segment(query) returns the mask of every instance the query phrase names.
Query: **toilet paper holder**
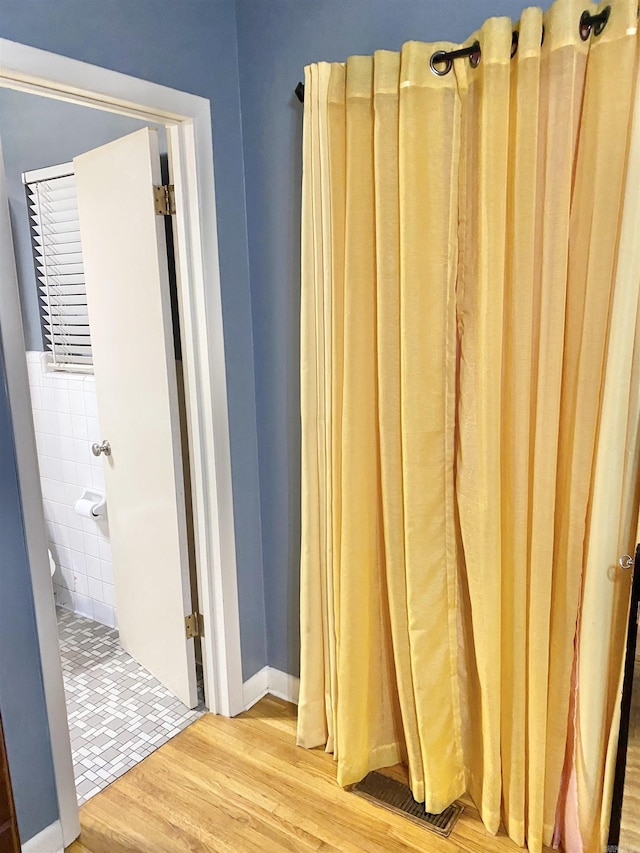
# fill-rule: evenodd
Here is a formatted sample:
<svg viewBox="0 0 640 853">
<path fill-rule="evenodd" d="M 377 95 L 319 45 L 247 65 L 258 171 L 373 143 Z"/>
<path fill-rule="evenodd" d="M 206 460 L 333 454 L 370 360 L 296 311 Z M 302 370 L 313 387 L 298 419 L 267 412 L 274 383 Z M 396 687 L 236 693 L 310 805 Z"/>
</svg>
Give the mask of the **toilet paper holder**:
<svg viewBox="0 0 640 853">
<path fill-rule="evenodd" d="M 106 498 L 105 494 L 99 491 L 91 489 L 85 489 L 80 497 L 76 502 L 74 507 L 76 514 L 82 517 L 96 520 L 106 516 Z"/>
</svg>

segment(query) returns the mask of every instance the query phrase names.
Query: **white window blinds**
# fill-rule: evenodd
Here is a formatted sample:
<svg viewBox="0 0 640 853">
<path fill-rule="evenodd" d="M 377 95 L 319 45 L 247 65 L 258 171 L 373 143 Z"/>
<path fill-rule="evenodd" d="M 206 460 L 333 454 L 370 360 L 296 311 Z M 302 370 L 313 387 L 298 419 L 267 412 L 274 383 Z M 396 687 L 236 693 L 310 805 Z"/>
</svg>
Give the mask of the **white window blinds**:
<svg viewBox="0 0 640 853">
<path fill-rule="evenodd" d="M 53 366 L 59 369 L 92 371 L 92 355 L 82 253 L 80 237 L 73 165 L 67 165 L 23 174 L 23 179 L 26 184 L 30 226 L 45 348 L 51 353 Z"/>
</svg>

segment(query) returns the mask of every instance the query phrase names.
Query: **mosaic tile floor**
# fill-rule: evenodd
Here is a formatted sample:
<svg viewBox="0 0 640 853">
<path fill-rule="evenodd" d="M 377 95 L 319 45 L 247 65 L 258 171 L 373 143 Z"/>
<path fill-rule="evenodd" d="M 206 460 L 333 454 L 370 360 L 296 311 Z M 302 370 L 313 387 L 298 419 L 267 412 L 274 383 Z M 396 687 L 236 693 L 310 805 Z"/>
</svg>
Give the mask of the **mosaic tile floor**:
<svg viewBox="0 0 640 853">
<path fill-rule="evenodd" d="M 57 608 L 58 628 L 78 802 L 82 804 L 202 715 L 204 710 L 189 710 L 119 646 L 117 631 L 61 608 Z"/>
</svg>

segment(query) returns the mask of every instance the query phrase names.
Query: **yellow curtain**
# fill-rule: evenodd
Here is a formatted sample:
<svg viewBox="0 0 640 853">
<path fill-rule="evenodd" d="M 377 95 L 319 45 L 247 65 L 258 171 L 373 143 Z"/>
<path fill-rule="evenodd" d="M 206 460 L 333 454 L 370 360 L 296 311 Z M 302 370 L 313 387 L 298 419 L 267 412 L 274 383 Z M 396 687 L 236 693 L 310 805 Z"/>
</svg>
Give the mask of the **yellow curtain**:
<svg viewBox="0 0 640 853">
<path fill-rule="evenodd" d="M 613 0 L 606 26 L 582 39 L 578 23 L 585 8 L 594 15 L 601 7 L 576 0 L 558 0 L 547 13 L 526 8 L 519 22 L 491 18 L 466 44 L 479 41 L 479 55 L 454 60 L 448 73 L 435 74 L 430 59 L 459 45 L 409 42 L 402 49 L 305 69 L 302 231 L 301 392 L 302 448 L 301 675 L 298 742 L 305 747 L 324 745 L 337 759 L 339 784 L 356 782 L 372 769 L 406 760 L 413 794 L 435 813 L 468 789 L 491 833 L 503 822 L 513 841 L 535 852 L 563 836 L 568 849 L 598 850 L 609 794 L 604 767 L 612 745 L 623 637 L 616 623 L 628 597 L 628 583 L 613 566 L 635 534 L 638 496 L 638 282 L 631 236 L 637 203 L 627 162 L 637 69 L 636 0 Z"/>
<path fill-rule="evenodd" d="M 607 757 L 611 766 L 616 754 L 621 675 L 623 669 L 631 577 L 616 567 L 617 557 L 626 554 L 633 556 L 640 537 L 639 513 L 640 503 L 640 89 L 637 80 L 621 226 L 616 222 L 599 221 L 598 230 L 609 252 L 617 254 L 616 274 L 611 300 L 608 344 L 601 366 L 604 371 L 595 454 L 591 502 L 587 521 L 581 621 L 577 651 L 577 670 L 575 727 L 575 750 L 571 757 L 576 779 L 579 831 L 590 849 L 597 849 L 598 840 L 605 847 L 612 790 L 612 776 L 606 782 L 598 771 Z M 608 60 L 610 69 L 627 59 L 630 76 L 637 74 L 632 55 L 622 56 L 614 50 Z M 610 181 L 616 173 L 601 165 Z M 608 98 L 603 86 L 601 98 Z M 593 288 L 601 285 L 594 279 Z"/>
</svg>

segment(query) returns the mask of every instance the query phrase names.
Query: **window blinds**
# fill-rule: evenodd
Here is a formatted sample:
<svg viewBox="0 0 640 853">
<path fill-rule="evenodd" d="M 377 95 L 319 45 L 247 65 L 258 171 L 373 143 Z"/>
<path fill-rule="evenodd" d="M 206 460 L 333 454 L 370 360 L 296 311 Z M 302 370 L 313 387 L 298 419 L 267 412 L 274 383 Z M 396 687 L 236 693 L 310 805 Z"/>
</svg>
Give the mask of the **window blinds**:
<svg viewBox="0 0 640 853">
<path fill-rule="evenodd" d="M 28 173 L 23 176 L 27 192 L 30 226 L 45 348 L 51 353 L 53 366 L 59 369 L 86 371 L 92 370 L 91 343 L 75 186 L 72 163 L 64 166 Z"/>
</svg>

